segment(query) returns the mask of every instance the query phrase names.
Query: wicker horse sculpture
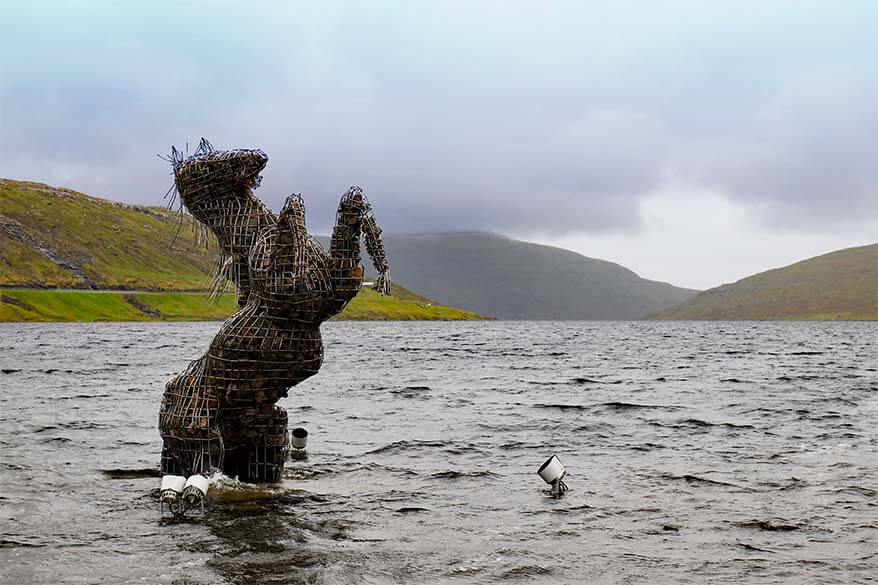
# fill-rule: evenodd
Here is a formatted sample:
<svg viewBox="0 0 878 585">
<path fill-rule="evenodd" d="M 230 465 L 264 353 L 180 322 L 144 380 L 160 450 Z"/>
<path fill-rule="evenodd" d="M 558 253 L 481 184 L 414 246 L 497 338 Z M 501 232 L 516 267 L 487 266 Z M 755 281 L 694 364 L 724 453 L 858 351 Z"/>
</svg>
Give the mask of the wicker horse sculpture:
<svg viewBox="0 0 878 585">
<path fill-rule="evenodd" d="M 176 189 L 183 207 L 215 236 L 220 247 L 215 269 L 214 292 L 222 289 L 228 279 L 237 287 L 239 311 L 225 321 L 204 355 L 166 384 L 159 415 L 159 428 L 163 443 L 161 466 L 163 477 L 161 499 L 176 515 L 202 503 L 207 490 L 207 476 L 216 471 L 250 482 L 278 482 L 288 453 L 287 413 L 275 404 L 289 389 L 318 372 L 323 358 L 320 324 L 340 311 L 357 294 L 362 282 L 360 235 L 378 273 L 375 289 L 389 295 L 389 272 L 380 235 L 368 202 L 359 187 L 351 187 L 341 199 L 328 253 L 306 231 L 304 206 L 300 195 L 290 196 L 277 216 L 253 195 L 269 157 L 259 150 L 217 151 L 204 139 L 193 155 L 186 157 L 174 148 L 171 155 Z"/>
</svg>

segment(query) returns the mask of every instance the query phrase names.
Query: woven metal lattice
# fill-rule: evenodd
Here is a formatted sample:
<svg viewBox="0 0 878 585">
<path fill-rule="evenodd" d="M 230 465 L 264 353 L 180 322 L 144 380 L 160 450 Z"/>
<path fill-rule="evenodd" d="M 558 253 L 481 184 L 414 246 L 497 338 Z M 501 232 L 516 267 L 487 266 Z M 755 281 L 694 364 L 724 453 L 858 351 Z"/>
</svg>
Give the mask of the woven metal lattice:
<svg viewBox="0 0 878 585">
<path fill-rule="evenodd" d="M 213 292 L 222 291 L 228 281 L 237 287 L 239 310 L 224 323 L 204 355 L 167 383 L 160 408 L 159 429 L 163 440 L 162 473 L 179 475 L 208 474 L 218 470 L 244 481 L 279 481 L 288 452 L 287 413 L 275 404 L 292 387 L 318 372 L 324 358 L 319 324 L 341 311 L 357 293 L 362 283 L 360 236 L 378 274 L 375 289 L 389 295 L 390 279 L 380 231 L 361 187 L 351 187 L 341 199 L 328 253 L 306 230 L 304 202 L 298 193 L 290 196 L 277 216 L 252 194 L 269 157 L 259 150 L 217 151 L 204 139 L 192 156 L 185 156 L 174 148 L 168 160 L 173 164 L 176 191 L 184 208 L 216 238 L 219 250 L 213 281 Z"/>
</svg>

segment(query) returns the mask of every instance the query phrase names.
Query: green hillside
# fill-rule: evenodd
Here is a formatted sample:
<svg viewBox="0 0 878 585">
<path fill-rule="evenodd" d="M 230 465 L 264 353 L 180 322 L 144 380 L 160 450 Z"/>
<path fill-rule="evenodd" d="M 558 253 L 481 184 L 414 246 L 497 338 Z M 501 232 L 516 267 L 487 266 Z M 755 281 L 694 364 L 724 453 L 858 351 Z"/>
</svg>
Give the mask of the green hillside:
<svg viewBox="0 0 878 585">
<path fill-rule="evenodd" d="M 125 205 L 38 183 L 0 179 L 0 321 L 197 320 L 225 318 L 236 309 L 232 295 L 223 296 L 217 304 L 208 303 L 204 294 L 215 255 L 214 248 L 197 238 L 190 218 L 158 207 Z M 390 298 L 364 288 L 338 319 L 480 319 L 475 313 L 441 306 L 394 283 Z M 37 290 L 33 289 L 84 289 L 80 290 Z"/>
<path fill-rule="evenodd" d="M 848 248 L 805 260 L 785 267 L 767 271 L 705 291 L 679 306 L 651 315 L 651 319 L 684 320 L 819 320 L 824 319 L 871 320 L 878 319 L 878 243 L 867 246 Z"/>
<path fill-rule="evenodd" d="M 28 289 L 0 289 L 0 322 L 25 321 L 192 321 L 225 319 L 237 309 L 234 294 L 223 294 L 217 302 L 209 302 L 207 293 L 97 291 Z M 369 289 L 363 289 L 336 319 L 345 320 L 477 320 L 483 318 L 473 313 L 435 304 L 423 299 L 384 297 Z"/>
<path fill-rule="evenodd" d="M 146 289 L 153 290 L 202 290 L 216 255 L 203 244 L 199 244 L 189 221 L 179 227 L 181 216 L 162 208 L 126 205 L 88 196 L 68 189 L 50 187 L 43 184 L 0 179 L 0 286 L 28 286 L 44 288 Z"/>
</svg>

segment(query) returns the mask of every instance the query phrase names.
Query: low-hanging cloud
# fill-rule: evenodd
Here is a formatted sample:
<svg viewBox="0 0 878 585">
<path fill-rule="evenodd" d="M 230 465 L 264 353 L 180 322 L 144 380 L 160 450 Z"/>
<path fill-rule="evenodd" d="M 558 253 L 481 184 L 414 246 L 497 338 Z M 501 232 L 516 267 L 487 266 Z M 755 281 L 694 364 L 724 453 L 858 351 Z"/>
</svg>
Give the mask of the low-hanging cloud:
<svg viewBox="0 0 878 585">
<path fill-rule="evenodd" d="M 0 175 L 60 184 L 114 199 L 156 204 L 170 184 L 169 168 L 153 155 L 206 136 L 218 147 L 261 147 L 271 156 L 259 195 L 277 208 L 290 191 L 304 192 L 312 230 L 326 230 L 339 195 L 351 184 L 363 184 L 371 195 L 385 230 L 399 232 L 474 230 L 557 233 L 637 232 L 640 201 L 667 188 L 708 189 L 734 201 L 762 207 L 773 226 L 796 230 L 838 230 L 876 216 L 877 48 L 867 20 L 875 20 L 876 9 L 868 4 L 809 8 L 795 2 L 749 7 L 679 1 L 649 4 L 561 3 L 535 11 L 532 4 L 395 3 L 295 5 L 284 3 L 251 5 L 72 3 L 13 7 L 16 31 L 0 40 L 6 58 L 0 68 Z"/>
</svg>

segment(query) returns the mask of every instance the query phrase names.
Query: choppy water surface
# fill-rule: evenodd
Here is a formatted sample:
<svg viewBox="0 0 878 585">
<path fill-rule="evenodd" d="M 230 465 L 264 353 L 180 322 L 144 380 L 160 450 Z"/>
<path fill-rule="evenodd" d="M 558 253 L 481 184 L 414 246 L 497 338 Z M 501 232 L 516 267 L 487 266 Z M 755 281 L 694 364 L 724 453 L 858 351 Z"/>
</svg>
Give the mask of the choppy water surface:
<svg viewBox="0 0 878 585">
<path fill-rule="evenodd" d="M 507 582 L 679 583 L 862 583 L 878 581 L 878 327 L 869 323 L 693 323 L 494 322 L 488 323 L 333 323 L 325 325 L 326 358 L 323 370 L 281 402 L 293 423 L 311 431 L 308 459 L 292 459 L 278 488 L 215 485 L 205 518 L 181 522 L 160 518 L 155 478 L 160 448 L 156 420 L 163 384 L 204 349 L 219 324 L 0 324 L 0 580 L 4 583 L 484 583 Z M 535 469 L 554 452 L 569 468 L 571 492 L 557 501 L 547 495 Z"/>
</svg>

